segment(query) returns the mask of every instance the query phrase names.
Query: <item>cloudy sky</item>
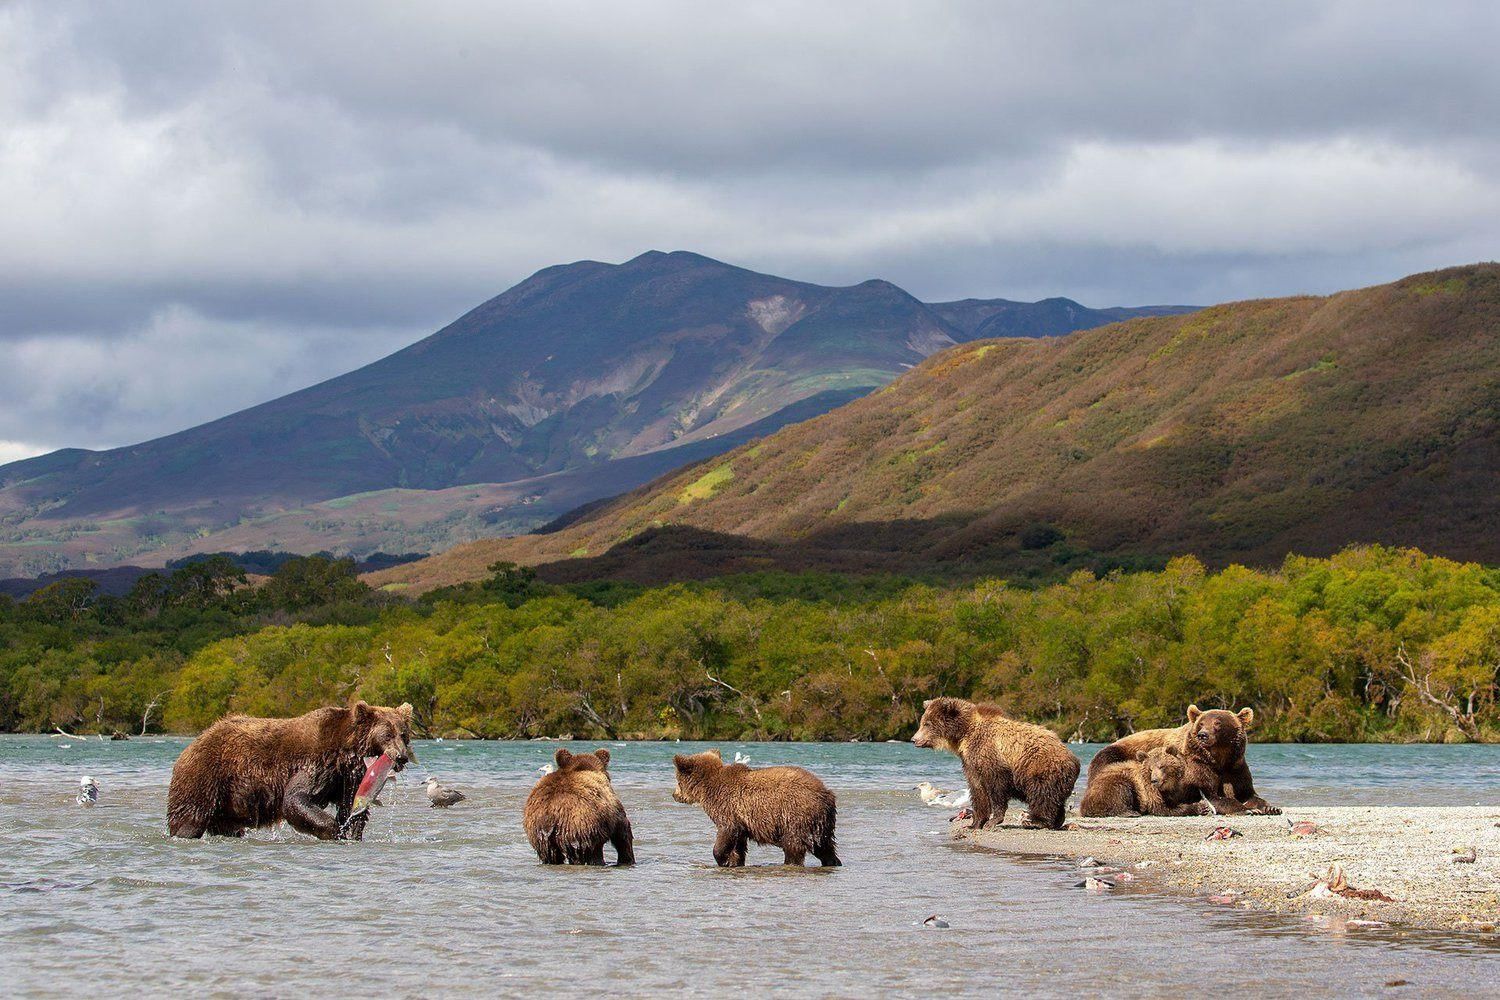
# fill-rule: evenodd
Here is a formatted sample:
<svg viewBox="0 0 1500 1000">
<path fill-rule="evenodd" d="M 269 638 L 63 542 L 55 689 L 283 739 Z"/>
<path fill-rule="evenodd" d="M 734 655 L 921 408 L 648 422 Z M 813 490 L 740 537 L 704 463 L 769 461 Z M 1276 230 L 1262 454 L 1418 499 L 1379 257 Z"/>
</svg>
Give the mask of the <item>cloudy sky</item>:
<svg viewBox="0 0 1500 1000">
<path fill-rule="evenodd" d="M 0 461 L 68 445 L 105 448 L 168 433 L 340 373 L 420 337 L 545 265 L 579 259 L 624 260 L 646 249 L 690 249 L 765 271 L 833 284 L 885 277 L 924 298 L 1069 295 L 1091 305 L 1214 301 L 1373 284 L 1421 269 L 1496 257 L 1500 239 L 1500 4 L 1232 3 L 744 3 L 273 2 L 0 0 Z"/>
</svg>

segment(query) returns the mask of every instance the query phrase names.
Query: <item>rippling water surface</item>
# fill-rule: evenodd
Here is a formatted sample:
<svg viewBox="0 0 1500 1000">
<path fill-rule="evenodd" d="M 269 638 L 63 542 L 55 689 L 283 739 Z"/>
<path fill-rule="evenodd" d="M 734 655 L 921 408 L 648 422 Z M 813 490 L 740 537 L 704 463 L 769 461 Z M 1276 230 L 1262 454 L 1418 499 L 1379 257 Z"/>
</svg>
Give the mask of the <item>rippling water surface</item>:
<svg viewBox="0 0 1500 1000">
<path fill-rule="evenodd" d="M 259 831 L 242 840 L 171 841 L 163 835 L 169 769 L 186 741 L 148 738 L 110 744 L 40 737 L 0 737 L 0 980 L 8 994 L 88 996 L 165 992 L 217 995 L 290 995 L 313 991 L 394 996 L 559 993 L 852 996 L 1014 992 L 1158 996 L 1169 991 L 1386 994 L 1385 981 L 1407 979 L 1402 995 L 1496 996 L 1500 950 L 1476 937 L 1382 931 L 1332 933 L 1296 919 L 1231 911 L 1133 886 L 1103 897 L 1078 892 L 1071 859 L 1021 861 L 946 842 L 946 813 L 919 805 L 909 788 L 920 779 L 961 786 L 956 760 L 901 744 L 716 744 L 751 755 L 753 764 L 796 763 L 818 772 L 838 794 L 841 870 L 785 870 L 775 849 L 751 846 L 750 869 L 718 871 L 709 854 L 714 830 L 699 809 L 671 802 L 672 756 L 707 744 L 611 744 L 613 778 L 633 820 L 639 864 L 633 869 L 542 868 L 519 828 L 524 797 L 556 743 L 427 743 L 377 812 L 362 844 L 320 843 L 286 832 Z M 1251 758 L 1260 791 L 1281 804 L 1493 805 L 1500 787 L 1500 747 L 1255 746 Z M 430 772 L 466 791 L 472 800 L 448 811 L 429 809 L 418 783 Z M 91 810 L 73 804 L 75 785 L 83 773 L 100 779 L 100 804 Z M 933 913 L 950 921 L 948 930 L 920 926 Z M 1074 747 L 1086 762 L 1094 747 Z"/>
</svg>

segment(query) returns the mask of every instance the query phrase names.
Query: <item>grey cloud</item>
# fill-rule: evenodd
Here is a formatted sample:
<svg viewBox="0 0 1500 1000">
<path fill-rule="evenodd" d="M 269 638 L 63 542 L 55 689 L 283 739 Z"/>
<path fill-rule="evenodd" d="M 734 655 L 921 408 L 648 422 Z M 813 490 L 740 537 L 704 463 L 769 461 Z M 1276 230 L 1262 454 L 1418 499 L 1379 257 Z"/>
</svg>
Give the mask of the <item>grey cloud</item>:
<svg viewBox="0 0 1500 1000">
<path fill-rule="evenodd" d="M 1002 3 L 702 4 L 248 3 L 22 0 L 0 8 L 0 447 L 119 444 L 170 431 L 342 371 L 435 328 L 542 266 L 582 258 L 622 260 L 648 248 L 688 248 L 762 270 L 837 284 L 883 276 L 925 297 L 1070 295 L 1093 305 L 1208 301 L 1364 285 L 1421 269 L 1491 256 L 1500 230 L 1500 66 L 1490 53 L 1500 14 L 1492 3 L 1032 4 Z"/>
</svg>

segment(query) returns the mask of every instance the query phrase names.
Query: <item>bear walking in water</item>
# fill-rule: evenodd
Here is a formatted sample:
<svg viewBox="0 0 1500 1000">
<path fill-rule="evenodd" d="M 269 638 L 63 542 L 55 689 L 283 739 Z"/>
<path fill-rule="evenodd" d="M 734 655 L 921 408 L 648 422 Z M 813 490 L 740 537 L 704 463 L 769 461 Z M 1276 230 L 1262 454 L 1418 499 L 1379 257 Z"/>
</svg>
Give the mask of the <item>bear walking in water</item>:
<svg viewBox="0 0 1500 1000">
<path fill-rule="evenodd" d="M 1187 724 L 1177 728 L 1145 730 L 1126 736 L 1099 751 L 1089 765 L 1089 784 L 1093 783 L 1107 766 L 1132 759 L 1136 753 L 1162 747 L 1174 748 L 1185 760 L 1186 772 L 1180 793 L 1168 804 L 1179 804 L 1206 799 L 1218 813 L 1237 814 L 1246 812 L 1277 816 L 1281 812 L 1256 794 L 1245 757 L 1248 728 L 1253 724 L 1254 711 L 1247 707 L 1237 713 L 1224 710 L 1203 711 L 1191 704 L 1187 711 Z"/>
<path fill-rule="evenodd" d="M 634 865 L 632 829 L 623 805 L 614 791 L 607 770 L 610 757 L 608 750 L 601 748 L 591 753 L 575 754 L 561 747 L 555 754 L 556 769 L 540 778 L 529 795 L 524 808 L 523 823 L 528 839 L 544 864 L 565 864 L 604 865 L 604 843 L 613 845 L 618 865 Z"/>
<path fill-rule="evenodd" d="M 1134 759 L 1108 764 L 1093 775 L 1080 804 L 1080 814 L 1086 817 L 1153 815 L 1179 816 L 1208 814 L 1212 811 L 1208 804 L 1200 799 L 1173 804 L 1193 794 L 1185 788 L 1186 762 L 1176 748 L 1168 746 L 1137 752 Z"/>
<path fill-rule="evenodd" d="M 928 700 L 913 742 L 917 746 L 953 752 L 961 761 L 970 788 L 973 817 L 971 830 L 1002 824 L 1011 797 L 1025 802 L 1029 813 L 1023 825 L 1058 829 L 1063 825 L 1066 805 L 1080 771 L 1079 761 L 1050 730 L 1006 717 L 997 707 L 949 697 Z"/>
<path fill-rule="evenodd" d="M 373 707 L 360 700 L 349 708 L 325 707 L 288 720 L 230 715 L 213 724 L 188 746 L 175 762 L 169 787 L 167 809 L 169 833 L 175 837 L 196 838 L 208 834 L 240 836 L 244 831 L 286 820 L 295 830 L 324 839 L 361 839 L 367 815 L 350 819 L 350 810 L 368 758 L 388 754 L 398 771 L 415 758 L 411 748 L 411 705 L 404 704 L 398 708 Z M 336 816 L 324 811 L 328 805 L 336 806 Z"/>
<path fill-rule="evenodd" d="M 792 766 L 752 768 L 740 763 L 725 765 L 717 749 L 701 753 L 675 756 L 676 784 L 672 798 L 681 803 L 700 805 L 718 829 L 712 855 L 720 866 L 737 867 L 745 865 L 748 840 L 782 848 L 786 865 L 802 865 L 810 852 L 826 867 L 840 866 L 835 840 L 836 798 L 821 780 L 803 768 Z"/>
</svg>

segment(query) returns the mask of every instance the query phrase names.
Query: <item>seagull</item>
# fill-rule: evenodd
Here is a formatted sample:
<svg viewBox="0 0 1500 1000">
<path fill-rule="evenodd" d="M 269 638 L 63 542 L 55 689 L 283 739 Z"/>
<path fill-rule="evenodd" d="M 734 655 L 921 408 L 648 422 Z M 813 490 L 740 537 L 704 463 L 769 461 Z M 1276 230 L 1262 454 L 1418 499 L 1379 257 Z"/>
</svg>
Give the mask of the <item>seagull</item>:
<svg viewBox="0 0 1500 1000">
<path fill-rule="evenodd" d="M 543 765 L 537 769 L 537 773 L 538 773 L 544 776 L 552 773 L 555 769 L 554 765 L 550 763 Z"/>
<path fill-rule="evenodd" d="M 76 797 L 76 802 L 83 806 L 92 806 L 97 803 L 99 791 L 98 781 L 91 776 L 85 776 L 80 779 L 79 791 Z"/>
<path fill-rule="evenodd" d="M 937 808 L 947 808 L 956 809 L 961 808 L 969 804 L 971 798 L 969 790 L 965 789 L 957 792 L 946 791 L 938 788 L 931 783 L 924 781 L 915 786 L 914 790 L 918 791 L 924 804 Z"/>
<path fill-rule="evenodd" d="M 751 761 L 751 757 L 740 752 L 736 751 L 733 759 L 733 763 L 738 764 L 743 764 L 748 765 Z"/>
<path fill-rule="evenodd" d="M 437 807 L 446 808 L 466 799 L 465 795 L 455 789 L 446 788 L 440 784 L 435 776 L 429 776 L 426 782 L 426 793 L 431 807 Z"/>
</svg>

